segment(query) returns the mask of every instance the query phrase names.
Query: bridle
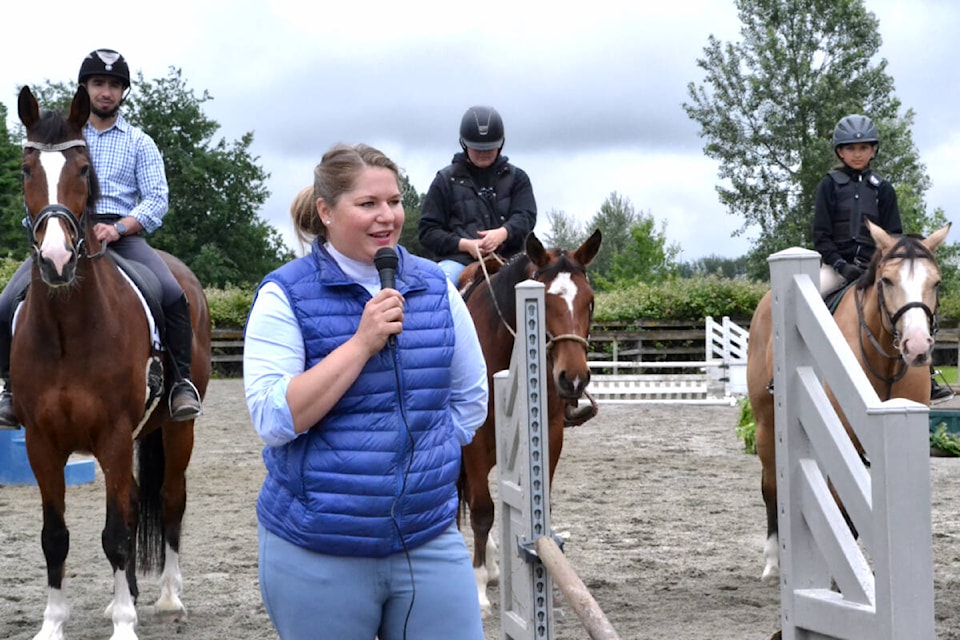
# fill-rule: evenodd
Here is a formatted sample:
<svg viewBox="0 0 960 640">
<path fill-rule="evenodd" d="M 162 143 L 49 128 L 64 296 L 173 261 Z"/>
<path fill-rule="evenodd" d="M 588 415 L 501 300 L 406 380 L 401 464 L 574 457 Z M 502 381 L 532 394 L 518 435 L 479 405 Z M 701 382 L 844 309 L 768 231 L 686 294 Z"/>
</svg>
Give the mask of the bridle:
<svg viewBox="0 0 960 640">
<path fill-rule="evenodd" d="M 586 411 L 577 411 L 577 400 L 565 400 L 566 408 L 564 412 L 564 425 L 568 427 L 578 426 L 595 416 L 598 410 L 598 404 L 588 390 L 584 389 L 582 395 L 589 401 L 590 405 Z M 560 341 L 571 341 L 580 344 L 584 349 L 585 355 L 589 356 L 589 339 L 573 333 L 554 335 L 545 327 L 546 347 L 546 355 L 548 359 L 552 359 L 553 349 Z M 489 294 L 501 324 L 510 334 L 515 341 L 517 333 L 504 316 L 497 300 L 485 262 L 481 260 L 481 267 Z M 536 269 L 531 277 L 534 281 L 543 282 L 543 269 Z M 588 323 L 588 328 L 592 323 L 592 309 Z"/>
<path fill-rule="evenodd" d="M 905 376 L 909 368 L 899 351 L 901 337 L 896 325 L 909 309 L 920 308 L 925 312 L 931 336 L 935 337 L 939 328 L 937 313 L 940 301 L 940 287 L 936 288 L 936 302 L 933 311 L 922 301 L 908 302 L 891 315 L 885 300 L 883 280 L 877 280 L 876 284 L 878 309 L 880 313 L 881 329 L 893 337 L 893 346 L 898 351 L 894 354 L 887 353 L 869 327 L 864 318 L 864 299 L 866 289 L 858 289 L 854 291 L 859 328 L 858 336 L 862 360 L 867 371 L 887 386 L 887 400 L 891 397 L 893 385 Z M 897 370 L 892 376 L 886 376 L 876 371 L 870 363 L 865 351 L 864 335 L 873 347 L 884 359 L 900 361 Z M 899 253 L 888 257 L 884 257 L 877 266 L 888 260 L 907 257 Z"/>
<path fill-rule="evenodd" d="M 102 243 L 99 251 L 93 254 L 88 253 L 85 249 L 85 241 L 80 220 L 66 207 L 58 202 L 44 206 L 32 221 L 28 229 L 32 255 L 36 258 L 41 253 L 37 237 L 38 230 L 54 218 L 64 220 L 68 223 L 70 240 L 78 257 L 97 258 L 105 254 L 107 246 L 106 242 Z M 49 152 L 60 153 L 72 148 L 88 146 L 84 139 L 75 139 L 57 143 L 47 143 L 25 140 L 21 143 L 24 149 L 34 149 L 41 153 Z M 89 176 L 87 176 L 88 193 L 90 187 Z M 30 220 L 29 209 L 27 215 Z"/>
<path fill-rule="evenodd" d="M 558 343 L 564 341 L 572 341 L 577 343 L 584 347 L 585 352 L 589 353 L 589 343 L 588 339 L 573 333 L 562 334 L 554 336 L 545 327 L 545 336 L 547 340 L 546 347 L 548 356 L 550 355 L 554 346 Z M 493 289 L 491 282 L 491 278 L 486 267 L 485 261 L 481 260 L 480 263 L 488 291 L 499 319 L 502 324 L 515 340 L 516 334 L 515 330 L 507 320 L 502 312 Z M 542 278 L 543 270 L 534 270 L 534 272 L 530 279 L 539 282 L 543 282 Z M 588 323 L 588 327 L 592 322 L 592 316 Z"/>
</svg>

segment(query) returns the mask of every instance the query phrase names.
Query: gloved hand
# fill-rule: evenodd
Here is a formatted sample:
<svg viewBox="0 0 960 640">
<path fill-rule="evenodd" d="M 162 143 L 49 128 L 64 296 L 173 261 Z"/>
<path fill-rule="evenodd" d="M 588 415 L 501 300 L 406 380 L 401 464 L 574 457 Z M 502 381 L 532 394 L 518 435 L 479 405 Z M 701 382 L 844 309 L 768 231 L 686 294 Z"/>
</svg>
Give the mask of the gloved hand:
<svg viewBox="0 0 960 640">
<path fill-rule="evenodd" d="M 843 261 L 842 265 L 837 266 L 837 270 L 847 282 L 852 282 L 858 279 L 863 274 L 864 270 L 852 264 Z"/>
</svg>

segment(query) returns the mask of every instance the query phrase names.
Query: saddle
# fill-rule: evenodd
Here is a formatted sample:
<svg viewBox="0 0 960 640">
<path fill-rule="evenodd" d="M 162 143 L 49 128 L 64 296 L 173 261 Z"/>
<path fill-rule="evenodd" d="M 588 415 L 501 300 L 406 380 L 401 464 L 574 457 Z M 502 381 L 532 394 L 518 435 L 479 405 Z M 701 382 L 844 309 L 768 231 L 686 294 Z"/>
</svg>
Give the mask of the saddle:
<svg viewBox="0 0 960 640">
<path fill-rule="evenodd" d="M 852 281 L 844 284 L 821 295 L 831 315 L 835 312 L 841 300 L 848 289 L 855 285 L 856 281 Z"/>
</svg>

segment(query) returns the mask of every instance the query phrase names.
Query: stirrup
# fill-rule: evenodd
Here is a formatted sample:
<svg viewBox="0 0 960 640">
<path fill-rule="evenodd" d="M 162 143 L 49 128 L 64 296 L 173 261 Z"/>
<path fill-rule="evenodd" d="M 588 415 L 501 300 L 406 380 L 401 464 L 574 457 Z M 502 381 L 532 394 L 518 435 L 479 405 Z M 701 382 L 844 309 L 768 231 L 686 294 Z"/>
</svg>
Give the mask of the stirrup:
<svg viewBox="0 0 960 640">
<path fill-rule="evenodd" d="M 193 383 L 188 379 L 184 378 L 173 385 L 168 397 L 168 410 L 172 420 L 176 422 L 181 421 L 185 421 L 194 419 L 202 415 L 202 406 L 199 392 Z M 173 405 L 173 400 L 176 395 L 189 393 L 193 396 L 182 403 L 175 412 Z"/>
</svg>

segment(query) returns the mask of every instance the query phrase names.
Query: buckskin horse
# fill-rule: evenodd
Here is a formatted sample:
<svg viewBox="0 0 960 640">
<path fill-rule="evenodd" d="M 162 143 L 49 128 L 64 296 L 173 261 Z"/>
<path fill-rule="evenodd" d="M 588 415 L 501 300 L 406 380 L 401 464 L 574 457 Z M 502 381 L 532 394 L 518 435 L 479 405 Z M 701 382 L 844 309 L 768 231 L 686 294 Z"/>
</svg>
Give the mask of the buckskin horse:
<svg viewBox="0 0 960 640">
<path fill-rule="evenodd" d="M 594 296 L 586 271 L 601 246 L 601 232 L 597 230 L 574 252 L 558 249 L 546 250 L 534 233 L 529 234 L 525 242 L 525 251 L 501 266 L 487 279 L 486 272 L 471 265 L 461 277 L 462 290 L 475 325 L 486 363 L 490 396 L 486 421 L 477 431 L 471 443 L 464 447 L 460 484 L 461 502 L 469 506 L 470 522 L 474 537 L 474 568 L 477 581 L 479 602 L 484 615 L 490 611 L 490 603 L 486 594 L 487 584 L 499 575 L 495 555 L 496 544 L 489 538 L 494 519 L 494 507 L 488 482 L 489 473 L 496 463 L 495 406 L 493 395 L 493 375 L 498 371 L 509 369 L 515 338 L 516 307 L 515 286 L 528 278 L 544 284 L 546 333 L 548 433 L 550 460 L 549 473 L 551 481 L 561 453 L 565 424 L 579 424 L 596 414 L 596 405 L 577 406 L 591 377 L 587 359 L 589 333 L 592 321 Z"/>
<path fill-rule="evenodd" d="M 934 253 L 946 237 L 951 225 L 946 225 L 926 238 L 889 235 L 878 226 L 868 222 L 870 233 L 877 247 L 874 257 L 863 276 L 844 292 L 833 317 L 880 399 L 903 398 L 929 405 L 931 388 L 929 370 L 937 325 L 940 272 Z M 773 360 L 771 292 L 767 292 L 758 305 L 751 321 L 747 363 L 748 397 L 755 416 L 757 450 L 762 466 L 762 494 L 767 514 L 767 539 L 764 551 L 765 561 L 762 579 L 772 582 L 779 574 L 774 398 L 771 389 L 773 377 Z M 844 424 L 858 452 L 863 455 L 863 448 L 844 418 Z"/>
<path fill-rule="evenodd" d="M 16 412 L 25 428 L 27 454 L 40 490 L 43 518 L 41 538 L 47 569 L 48 599 L 38 640 L 62 640 L 70 608 L 62 590 L 70 537 L 65 521 L 65 463 L 73 452 L 91 452 L 103 471 L 106 494 L 106 519 L 101 542 L 113 571 L 113 596 L 106 613 L 113 619 L 113 640 L 136 640 L 137 560 L 143 572 L 162 568 L 157 613 L 183 613 L 179 559 L 182 518 L 186 502 L 185 472 L 193 449 L 194 421 L 171 422 L 163 395 L 159 342 L 152 337 L 151 322 L 139 295 L 107 251 L 88 252 L 98 244 L 93 231 L 93 208 L 100 189 L 82 131 L 90 110 L 89 96 L 82 86 L 74 95 L 68 115 L 41 110 L 28 86 L 19 93 L 18 112 L 27 134 L 23 150 L 22 177 L 33 259 L 30 285 L 17 317 L 11 356 L 11 378 Z M 192 378 L 203 395 L 210 375 L 210 320 L 202 286 L 181 261 L 162 254 L 188 295 L 194 332 Z M 134 478 L 134 450 L 138 476 Z"/>
</svg>

